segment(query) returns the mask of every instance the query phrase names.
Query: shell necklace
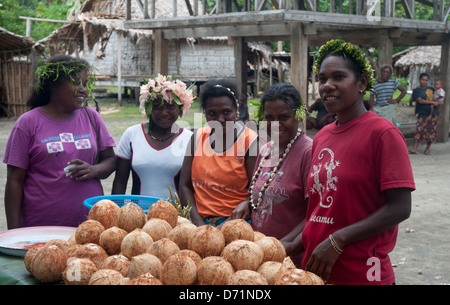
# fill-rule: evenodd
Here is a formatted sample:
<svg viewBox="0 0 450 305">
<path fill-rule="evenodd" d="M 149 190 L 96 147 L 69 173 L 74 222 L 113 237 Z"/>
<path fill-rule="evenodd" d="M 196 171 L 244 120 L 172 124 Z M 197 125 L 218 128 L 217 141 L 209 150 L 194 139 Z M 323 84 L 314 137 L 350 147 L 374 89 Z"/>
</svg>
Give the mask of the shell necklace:
<svg viewBox="0 0 450 305">
<path fill-rule="evenodd" d="M 252 178 L 251 184 L 249 188 L 249 192 L 250 196 L 249 200 L 251 204 L 251 206 L 255 211 L 259 207 L 263 199 L 263 194 L 267 189 L 269 184 L 273 181 L 280 166 L 283 161 L 290 150 L 293 144 L 300 135 L 302 130 L 298 129 L 296 134 L 294 138 L 289 142 L 283 154 L 279 159 L 277 163 L 273 169 L 271 174 L 268 180 L 264 184 L 259 192 L 257 201 L 256 205 L 253 201 L 253 189 L 255 185 L 257 179 L 261 173 L 262 163 L 268 158 L 271 153 L 273 149 L 274 142 L 272 142 L 270 147 L 261 160 L 256 171 Z"/>
</svg>

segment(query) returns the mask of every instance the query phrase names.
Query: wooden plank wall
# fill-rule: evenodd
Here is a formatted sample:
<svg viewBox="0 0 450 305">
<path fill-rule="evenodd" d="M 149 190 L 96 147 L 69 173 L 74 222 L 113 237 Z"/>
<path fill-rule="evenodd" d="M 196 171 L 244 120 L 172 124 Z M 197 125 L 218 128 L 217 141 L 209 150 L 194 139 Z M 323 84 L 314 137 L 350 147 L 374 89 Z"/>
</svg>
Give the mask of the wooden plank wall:
<svg viewBox="0 0 450 305">
<path fill-rule="evenodd" d="M 18 53 L 11 52 L 0 52 L 0 99 L 2 107 L 1 114 L 9 116 L 19 116 L 30 109 L 26 105 L 32 85 L 33 79 L 33 68 L 29 56 Z"/>
</svg>

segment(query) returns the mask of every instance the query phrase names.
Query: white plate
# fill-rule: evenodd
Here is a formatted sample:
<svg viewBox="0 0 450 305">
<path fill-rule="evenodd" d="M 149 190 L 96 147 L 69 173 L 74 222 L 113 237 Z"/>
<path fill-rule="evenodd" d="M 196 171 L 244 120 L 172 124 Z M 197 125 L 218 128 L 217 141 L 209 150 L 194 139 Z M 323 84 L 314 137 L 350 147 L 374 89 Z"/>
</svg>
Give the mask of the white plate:
<svg viewBox="0 0 450 305">
<path fill-rule="evenodd" d="M 23 257 L 34 244 L 44 243 L 52 239 L 61 239 L 68 240 L 72 234 L 76 231 L 76 227 L 50 226 L 39 226 L 35 227 L 28 227 L 8 230 L 0 232 L 0 252 L 9 255 Z"/>
</svg>

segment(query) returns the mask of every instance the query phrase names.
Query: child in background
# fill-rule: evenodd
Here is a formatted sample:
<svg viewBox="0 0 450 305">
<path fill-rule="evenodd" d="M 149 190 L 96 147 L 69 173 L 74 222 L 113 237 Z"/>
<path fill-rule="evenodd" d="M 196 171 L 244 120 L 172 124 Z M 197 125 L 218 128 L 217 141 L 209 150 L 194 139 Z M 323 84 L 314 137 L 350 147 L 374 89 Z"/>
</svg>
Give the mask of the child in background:
<svg viewBox="0 0 450 305">
<path fill-rule="evenodd" d="M 442 81 L 440 80 L 436 80 L 435 85 L 434 97 L 433 98 L 435 102 L 438 102 L 442 104 L 443 105 L 445 97 L 445 92 L 442 87 Z M 428 118 L 430 118 L 437 114 L 434 114 L 435 108 L 432 104 L 430 107 L 430 114 Z"/>
</svg>

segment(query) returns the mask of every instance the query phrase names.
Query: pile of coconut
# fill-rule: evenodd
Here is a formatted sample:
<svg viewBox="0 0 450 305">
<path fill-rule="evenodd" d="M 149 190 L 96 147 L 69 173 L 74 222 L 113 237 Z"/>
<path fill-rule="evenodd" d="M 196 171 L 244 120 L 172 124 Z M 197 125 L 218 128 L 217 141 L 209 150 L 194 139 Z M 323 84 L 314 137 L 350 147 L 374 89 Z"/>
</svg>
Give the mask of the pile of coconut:
<svg viewBox="0 0 450 305">
<path fill-rule="evenodd" d="M 243 220 L 233 220 L 225 222 L 221 229 L 207 225 L 197 227 L 186 218 L 180 216 L 170 201 L 159 200 L 150 207 L 147 214 L 136 204 L 132 202 L 120 207 L 112 201 L 104 199 L 98 202 L 91 208 L 87 220 L 79 225 L 75 232 L 68 240 L 56 239 L 48 241 L 45 245 L 35 246 L 28 251 L 24 258 L 25 268 L 38 280 L 45 283 L 62 282 L 68 285 L 262 285 L 285 285 L 289 284 L 310 285 L 324 284 L 321 278 L 312 273 L 297 268 L 286 254 L 285 249 L 280 241 L 253 230 L 250 224 Z"/>
</svg>

